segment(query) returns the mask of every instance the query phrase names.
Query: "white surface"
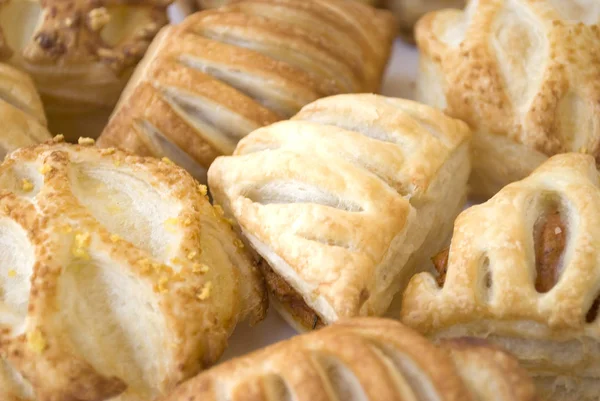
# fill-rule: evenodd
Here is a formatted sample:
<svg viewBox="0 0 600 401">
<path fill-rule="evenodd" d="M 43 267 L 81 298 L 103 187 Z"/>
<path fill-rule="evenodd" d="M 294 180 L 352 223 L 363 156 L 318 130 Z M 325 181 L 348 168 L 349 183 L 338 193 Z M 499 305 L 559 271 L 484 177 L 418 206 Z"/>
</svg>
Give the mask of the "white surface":
<svg viewBox="0 0 600 401">
<path fill-rule="evenodd" d="M 264 347 L 268 345 L 295 335 L 296 333 L 271 307 L 266 319 L 251 329 L 245 324 L 240 324 L 230 339 L 228 348 L 221 360 L 222 361 L 236 357 Z M 394 44 L 393 52 L 381 90 L 381 93 L 387 96 L 407 98 L 412 99 L 417 68 L 418 59 L 416 50 L 413 46 L 406 44 L 398 38 Z M 172 6 L 169 13 L 172 22 L 180 22 L 184 15 L 178 8 Z"/>
<path fill-rule="evenodd" d="M 230 344 L 221 361 L 233 358 L 264 347 L 268 345 L 292 336 L 297 333 L 270 307 L 267 318 L 252 329 L 245 324 L 240 324 L 230 339 Z M 417 68 L 417 53 L 415 48 L 402 42 L 398 39 L 394 45 L 394 51 L 386 75 L 381 92 L 388 96 L 412 98 Z"/>
</svg>

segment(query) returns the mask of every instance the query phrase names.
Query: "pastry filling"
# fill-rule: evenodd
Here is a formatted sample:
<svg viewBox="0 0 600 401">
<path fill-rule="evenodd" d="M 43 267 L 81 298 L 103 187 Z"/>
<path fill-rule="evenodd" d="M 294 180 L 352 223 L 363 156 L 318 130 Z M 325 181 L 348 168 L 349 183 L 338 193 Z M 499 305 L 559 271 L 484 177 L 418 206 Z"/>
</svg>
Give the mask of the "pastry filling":
<svg viewBox="0 0 600 401">
<path fill-rule="evenodd" d="M 258 264 L 265 278 L 268 287 L 271 293 L 286 309 L 289 314 L 307 330 L 317 329 L 325 326 L 325 324 L 314 310 L 308 306 L 301 295 L 293 288 L 278 274 L 273 270 L 264 259 Z"/>
</svg>

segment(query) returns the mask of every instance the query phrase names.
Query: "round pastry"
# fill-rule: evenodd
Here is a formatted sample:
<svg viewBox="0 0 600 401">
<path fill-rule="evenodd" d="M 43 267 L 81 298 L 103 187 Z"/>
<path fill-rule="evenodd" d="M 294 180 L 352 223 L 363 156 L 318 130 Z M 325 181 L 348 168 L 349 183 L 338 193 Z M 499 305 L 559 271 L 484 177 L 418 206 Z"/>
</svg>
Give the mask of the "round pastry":
<svg viewBox="0 0 600 401">
<path fill-rule="evenodd" d="M 445 341 L 438 346 L 431 343 L 410 329 L 392 320 L 363 318 L 347 320 L 315 332 L 295 337 L 240 358 L 226 362 L 201 374 L 178 387 L 165 401 L 215 400 L 244 401 L 335 401 L 342 400 L 383 401 L 414 400 L 460 401 L 535 401 L 535 389 L 531 380 L 515 359 L 503 351 L 480 340 L 467 338 Z"/>
<path fill-rule="evenodd" d="M 512 352 L 532 374 L 539 387 L 543 400 L 578 401 L 596 401 L 600 392 L 600 320 L 597 315 L 600 302 L 600 266 L 598 252 L 600 248 L 600 176 L 592 156 L 570 153 L 552 157 L 527 178 L 507 186 L 486 203 L 468 208 L 457 218 L 449 252 L 444 252 L 434 260 L 439 271 L 438 282 L 428 272 L 414 276 L 404 294 L 401 316 L 403 322 L 432 338 L 446 338 L 466 335 L 486 338 Z"/>
<path fill-rule="evenodd" d="M 0 161 L 4 158 L 6 154 L 18 148 L 37 144 L 52 139 L 46 127 L 46 119 L 41 101 L 33 82 L 29 76 L 8 65 L 0 63 L 0 121 L 2 121 L 2 129 L 0 133 Z"/>
<path fill-rule="evenodd" d="M 403 38 L 410 42 L 414 42 L 414 27 L 418 20 L 424 15 L 429 12 L 442 9 L 453 8 L 459 9 L 464 7 L 466 0 L 383 0 L 385 7 L 389 9 L 395 16 L 399 24 L 400 32 Z"/>
<path fill-rule="evenodd" d="M 420 21 L 416 30 L 418 46 L 421 51 L 420 71 L 417 83 L 417 99 L 445 110 L 449 115 L 465 120 L 474 130 L 473 149 L 473 172 L 470 185 L 474 196 L 488 198 L 508 183 L 524 178 L 549 156 L 566 152 L 581 152 L 590 154 L 600 161 L 600 9 L 598 1 L 520 0 L 509 1 L 481 0 L 470 2 L 465 11 L 449 10 L 430 13 Z"/>
<path fill-rule="evenodd" d="M 81 131 L 96 137 L 104 125 L 135 65 L 141 58 L 153 37 L 167 21 L 166 8 L 172 0 L 65 0 L 26 1 L 20 0 L 2 0 L 0 4 L 0 58 L 29 73 L 33 78 L 42 96 L 52 132 L 65 134 L 68 139 L 76 139 Z"/>
<path fill-rule="evenodd" d="M 240 1 L 242 0 L 179 0 L 178 3 L 187 10 L 193 7 L 196 7 L 200 9 L 204 9 L 215 8 L 231 3 Z M 374 6 L 381 2 L 378 0 L 353 0 Z"/>
<path fill-rule="evenodd" d="M 0 400 L 150 401 L 172 389 L 175 385 L 213 363 L 224 350 L 229 335 L 239 321 L 247 317 L 256 322 L 264 315 L 263 285 L 255 267 L 231 228 L 206 199 L 206 187 L 197 184 L 187 173 L 170 162 L 135 156 L 113 149 L 97 149 L 90 138 L 79 140 L 83 146 L 63 144 L 59 137 L 45 144 L 18 150 L 9 155 L 0 167 L 0 381 Z"/>
<path fill-rule="evenodd" d="M 177 26 L 165 28 L 156 39 L 125 90 L 109 123 L 99 141 L 99 146 L 120 146 L 142 155 L 167 156 L 204 182 L 209 165 L 217 156 L 231 154 L 239 140 L 255 129 L 292 116 L 305 104 L 332 94 L 376 91 L 379 87 L 391 48 L 394 34 L 393 20 L 390 14 L 352 1 L 340 0 L 247 0 L 216 9 L 196 13 Z"/>
</svg>

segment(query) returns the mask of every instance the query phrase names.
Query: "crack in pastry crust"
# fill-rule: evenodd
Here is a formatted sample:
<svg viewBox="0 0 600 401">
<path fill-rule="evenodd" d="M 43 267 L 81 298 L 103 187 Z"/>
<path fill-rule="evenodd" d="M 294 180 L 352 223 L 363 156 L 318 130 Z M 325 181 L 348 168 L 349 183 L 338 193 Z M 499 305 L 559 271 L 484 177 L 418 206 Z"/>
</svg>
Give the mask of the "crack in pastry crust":
<svg viewBox="0 0 600 401">
<path fill-rule="evenodd" d="M 565 2 L 558 0 L 524 0 L 508 1 L 482 0 L 470 2 L 465 11 L 445 10 L 428 14 L 417 24 L 416 35 L 421 54 L 419 78 L 417 82 L 417 100 L 446 110 L 449 115 L 466 121 L 474 130 L 472 190 L 475 196 L 489 197 L 509 183 L 524 178 L 548 157 L 558 153 L 579 152 L 590 154 L 600 161 L 600 109 L 596 106 L 600 97 L 600 7 L 598 2 Z"/>
<path fill-rule="evenodd" d="M 166 156 L 183 166 L 201 181 L 205 181 L 207 168 L 217 156 L 231 154 L 239 140 L 255 129 L 292 116 L 303 106 L 319 98 L 340 93 L 377 91 L 390 53 L 394 34 L 393 21 L 389 13 L 344 0 L 250 0 L 190 15 L 181 25 L 164 29 L 156 39 L 125 90 L 109 123 L 99 140 L 99 146 L 121 146 L 143 155 Z"/>
<path fill-rule="evenodd" d="M 215 362 L 225 349 L 228 337 L 239 321 L 246 318 L 254 322 L 265 317 L 264 284 L 249 255 L 240 247 L 231 227 L 208 202 L 206 188 L 168 160 L 144 158 L 117 150 L 92 148 L 93 140 L 80 140 L 81 146 L 66 144 L 58 137 L 48 143 L 12 152 L 0 167 L 0 244 L 5 252 L 0 254 L 0 355 L 4 369 L 0 369 L 0 382 L 7 380 L 19 391 L 2 386 L 0 395 L 35 400 L 127 401 L 152 400 L 168 392 L 177 384 Z M 36 397 L 25 396 L 29 385 Z"/>
<path fill-rule="evenodd" d="M 441 289 L 430 274 L 422 273 L 412 278 L 404 294 L 401 315 L 402 321 L 429 336 L 438 338 L 468 335 L 484 337 L 501 344 L 516 355 L 534 375 L 545 395 L 551 399 L 594 400 L 599 390 L 593 379 L 598 380 L 600 321 L 596 320 L 600 279 L 596 253 L 600 231 L 600 179 L 593 157 L 579 154 L 565 154 L 552 157 L 525 179 L 507 186 L 486 203 L 469 208 L 457 218 L 448 259 L 441 257 L 438 265 L 448 270 Z M 484 259 L 491 278 L 489 289 L 482 285 Z M 591 381 L 585 385 L 570 387 L 580 380 Z"/>
<path fill-rule="evenodd" d="M 343 321 L 315 332 L 298 336 L 217 366 L 182 384 L 164 401 L 188 401 L 194 399 L 208 401 L 223 399 L 234 401 L 281 401 L 286 400 L 307 401 L 359 400 L 372 401 L 421 400 L 454 401 L 495 400 L 502 401 L 535 401 L 535 390 L 530 378 L 513 357 L 483 341 L 474 339 L 462 339 L 443 341 L 438 347 L 398 322 L 382 319 L 362 318 Z"/>
<path fill-rule="evenodd" d="M 414 102 L 373 95 L 340 95 L 319 100 L 307 106 L 292 119 L 257 130 L 240 142 L 233 156 L 220 158 L 210 167 L 209 179 L 212 196 L 239 225 L 243 234 L 278 276 L 272 283 L 281 288 L 280 277 L 302 297 L 309 308 L 302 325 L 307 327 L 313 310 L 326 325 L 344 317 L 384 314 L 396 294 L 425 259 L 445 241 L 451 230 L 451 222 L 463 204 L 469 167 L 468 152 L 469 130 L 461 121 L 451 119 L 434 109 Z"/>
</svg>

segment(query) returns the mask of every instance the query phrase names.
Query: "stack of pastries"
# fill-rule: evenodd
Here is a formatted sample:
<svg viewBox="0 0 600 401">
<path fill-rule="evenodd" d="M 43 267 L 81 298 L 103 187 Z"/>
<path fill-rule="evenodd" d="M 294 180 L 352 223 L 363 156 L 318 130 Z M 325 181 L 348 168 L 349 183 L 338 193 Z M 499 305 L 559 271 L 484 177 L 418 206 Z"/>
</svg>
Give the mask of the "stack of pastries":
<svg viewBox="0 0 600 401">
<path fill-rule="evenodd" d="M 433 11 L 419 20 L 414 31 L 420 58 L 415 101 L 378 95 L 396 34 L 411 36 L 416 20 L 427 11 L 447 6 L 462 7 L 464 1 L 263 0 L 177 1 L 189 14 L 182 23 L 168 25 L 167 10 L 173 0 L 0 0 L 0 154 L 4 160 L 0 165 L 0 401 L 332 401 L 336 400 L 553 401 L 597 401 L 600 390 L 600 172 L 600 3 L 595 1 L 527 0 L 471 0 L 464 10 Z M 218 365 L 235 328 L 245 321 L 253 328 L 266 317 L 269 305 L 302 334 Z"/>
</svg>

